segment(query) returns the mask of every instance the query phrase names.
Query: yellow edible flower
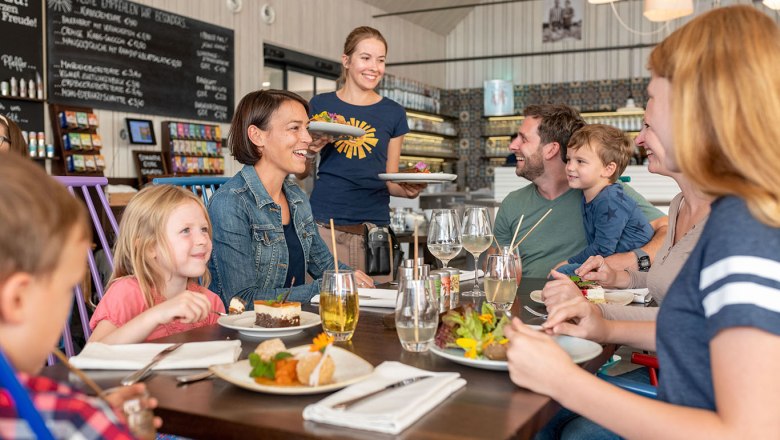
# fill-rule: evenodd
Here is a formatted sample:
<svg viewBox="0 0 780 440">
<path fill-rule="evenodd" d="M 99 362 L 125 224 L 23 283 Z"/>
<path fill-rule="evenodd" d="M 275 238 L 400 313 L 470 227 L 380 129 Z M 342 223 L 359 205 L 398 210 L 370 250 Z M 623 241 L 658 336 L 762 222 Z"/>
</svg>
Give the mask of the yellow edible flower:
<svg viewBox="0 0 780 440">
<path fill-rule="evenodd" d="M 334 341 L 334 337 L 330 336 L 325 333 L 321 333 L 313 339 L 313 343 L 310 346 L 309 351 L 313 352 L 320 351 L 324 350 L 327 346 L 332 344 Z"/>
<path fill-rule="evenodd" d="M 488 313 L 484 313 L 484 314 L 479 315 L 479 319 L 483 324 L 488 323 L 492 323 L 494 317 L 492 314 Z"/>
<path fill-rule="evenodd" d="M 490 333 L 487 339 L 483 342 L 482 346 L 483 352 L 487 346 L 488 346 L 493 342 L 495 337 L 494 336 L 492 333 Z"/>
<path fill-rule="evenodd" d="M 455 341 L 457 345 L 465 350 L 464 356 L 467 358 L 476 359 L 477 357 L 477 341 L 471 338 L 459 338 Z"/>
</svg>

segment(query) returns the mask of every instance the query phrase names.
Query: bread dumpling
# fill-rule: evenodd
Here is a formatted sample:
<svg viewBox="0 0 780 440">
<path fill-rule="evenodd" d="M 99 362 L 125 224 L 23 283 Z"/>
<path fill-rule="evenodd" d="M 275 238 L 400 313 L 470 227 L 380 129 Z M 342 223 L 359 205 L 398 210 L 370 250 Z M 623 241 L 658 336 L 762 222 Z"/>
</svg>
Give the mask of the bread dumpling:
<svg viewBox="0 0 780 440">
<path fill-rule="evenodd" d="M 255 351 L 264 362 L 268 362 L 277 354 L 286 350 L 285 346 L 281 339 L 277 338 L 273 339 L 267 340 L 258 345 Z"/>
<path fill-rule="evenodd" d="M 315 386 L 328 384 L 332 382 L 335 369 L 335 365 L 331 356 L 328 354 L 326 349 L 324 354 L 318 351 L 314 352 L 307 352 L 300 355 L 296 368 L 298 379 L 301 383 L 310 386 Z"/>
</svg>

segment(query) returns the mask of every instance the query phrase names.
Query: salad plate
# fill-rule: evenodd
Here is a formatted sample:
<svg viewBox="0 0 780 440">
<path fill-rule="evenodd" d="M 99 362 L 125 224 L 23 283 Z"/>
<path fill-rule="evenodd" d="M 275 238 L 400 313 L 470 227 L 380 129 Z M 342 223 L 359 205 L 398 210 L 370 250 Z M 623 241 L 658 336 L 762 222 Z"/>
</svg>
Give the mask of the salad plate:
<svg viewBox="0 0 780 440">
<path fill-rule="evenodd" d="M 339 137 L 343 136 L 350 137 L 359 137 L 365 135 L 366 131 L 358 127 L 346 124 L 337 123 L 320 121 L 311 121 L 308 126 L 308 132 L 320 133 Z"/>
<path fill-rule="evenodd" d="M 271 338 L 295 335 L 308 328 L 316 326 L 321 324 L 321 319 L 318 314 L 305 311 L 302 311 L 300 317 L 300 325 L 293 327 L 271 328 L 259 327 L 255 325 L 255 311 L 246 311 L 239 315 L 232 315 L 222 316 L 216 321 L 220 326 L 231 329 L 236 330 L 241 334 L 257 338 Z"/>
<path fill-rule="evenodd" d="M 574 363 L 582 363 L 590 360 L 601 354 L 603 347 L 599 344 L 595 342 L 575 337 L 563 335 L 553 336 L 554 339 L 569 355 Z M 436 346 L 431 348 L 431 352 L 436 355 L 460 364 L 476 368 L 497 371 L 508 371 L 508 365 L 506 361 L 502 361 L 485 359 L 475 359 L 464 357 L 465 350 L 458 348 L 448 348 L 442 349 Z M 537 326 L 531 326 L 529 327 L 540 328 Z"/>
<path fill-rule="evenodd" d="M 234 385 L 251 391 L 274 394 L 293 395 L 319 394 L 340 389 L 365 379 L 373 372 L 374 368 L 369 362 L 351 352 L 339 347 L 331 346 L 328 351 L 334 362 L 335 370 L 333 378 L 334 382 L 329 384 L 316 386 L 260 384 L 248 375 L 252 369 L 248 358 L 231 364 L 213 365 L 210 370 L 218 377 Z M 309 344 L 284 350 L 294 355 L 309 351 Z"/>
<path fill-rule="evenodd" d="M 634 301 L 634 290 L 605 289 L 605 303 L 617 305 L 628 305 Z M 538 303 L 543 303 L 541 295 L 542 291 L 540 290 L 535 290 L 530 293 L 531 300 Z"/>
</svg>

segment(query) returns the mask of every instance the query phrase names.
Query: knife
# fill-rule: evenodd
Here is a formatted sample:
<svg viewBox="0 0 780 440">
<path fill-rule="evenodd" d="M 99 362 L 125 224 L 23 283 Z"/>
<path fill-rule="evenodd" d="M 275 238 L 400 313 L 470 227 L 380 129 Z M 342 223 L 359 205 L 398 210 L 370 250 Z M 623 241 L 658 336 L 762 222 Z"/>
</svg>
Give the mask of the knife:
<svg viewBox="0 0 780 440">
<path fill-rule="evenodd" d="M 183 343 L 178 343 L 168 347 L 157 354 L 149 363 L 139 370 L 129 375 L 120 381 L 123 386 L 130 386 L 144 378 L 151 369 L 165 357 L 183 345 Z"/>
<path fill-rule="evenodd" d="M 337 403 L 330 407 L 334 409 L 343 409 L 345 410 L 361 401 L 386 391 L 410 385 L 419 381 L 430 378 L 435 376 L 428 375 L 426 376 L 419 376 L 408 378 L 398 382 L 391 384 L 372 392 L 365 394 L 361 396 Z"/>
</svg>

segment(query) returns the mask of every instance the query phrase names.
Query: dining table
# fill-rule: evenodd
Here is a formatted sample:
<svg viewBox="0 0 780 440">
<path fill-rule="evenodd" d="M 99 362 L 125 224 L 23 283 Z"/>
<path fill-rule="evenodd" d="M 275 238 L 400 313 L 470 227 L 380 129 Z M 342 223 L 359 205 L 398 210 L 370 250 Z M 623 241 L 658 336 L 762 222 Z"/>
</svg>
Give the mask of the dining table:
<svg viewBox="0 0 780 440">
<path fill-rule="evenodd" d="M 301 395 L 265 394 L 244 389 L 217 378 L 181 385 L 174 379 L 179 375 L 197 372 L 199 370 L 178 370 L 156 371 L 146 381 L 149 392 L 160 402 L 154 412 L 164 420 L 161 432 L 197 439 L 279 439 L 304 438 L 374 439 L 381 438 L 422 439 L 484 439 L 530 438 L 546 424 L 561 407 L 551 398 L 517 386 L 510 379 L 508 372 L 487 370 L 458 364 L 429 352 L 417 353 L 403 351 L 395 329 L 392 310 L 361 308 L 357 328 L 351 341 L 337 345 L 356 354 L 375 366 L 385 361 L 398 361 L 424 370 L 459 373 L 468 383 L 397 436 L 363 431 L 303 420 L 303 408 L 324 398 L 329 394 Z M 245 359 L 263 340 L 242 335 L 235 331 L 216 324 L 171 336 L 154 342 L 188 342 L 239 339 L 243 350 L 239 359 Z M 520 284 L 512 313 L 528 323 L 539 324 L 541 319 L 527 312 L 522 306 L 528 305 L 539 311 L 544 312 L 544 305 L 530 301 L 529 292 L 543 287 L 545 280 L 526 278 Z M 61 363 L 44 368 L 43 374 L 61 381 L 67 381 L 82 390 L 88 390 Z M 117 385 L 127 371 L 89 370 L 88 374 L 100 385 L 107 388 Z M 288 348 L 308 344 L 322 330 L 318 325 L 282 339 Z M 606 345 L 600 355 L 582 364 L 582 368 L 594 372 L 609 359 L 616 346 Z M 313 306 L 304 306 L 304 310 L 317 311 Z M 463 296 L 463 302 L 473 301 Z M 471 283 L 463 283 L 462 290 Z"/>
</svg>

